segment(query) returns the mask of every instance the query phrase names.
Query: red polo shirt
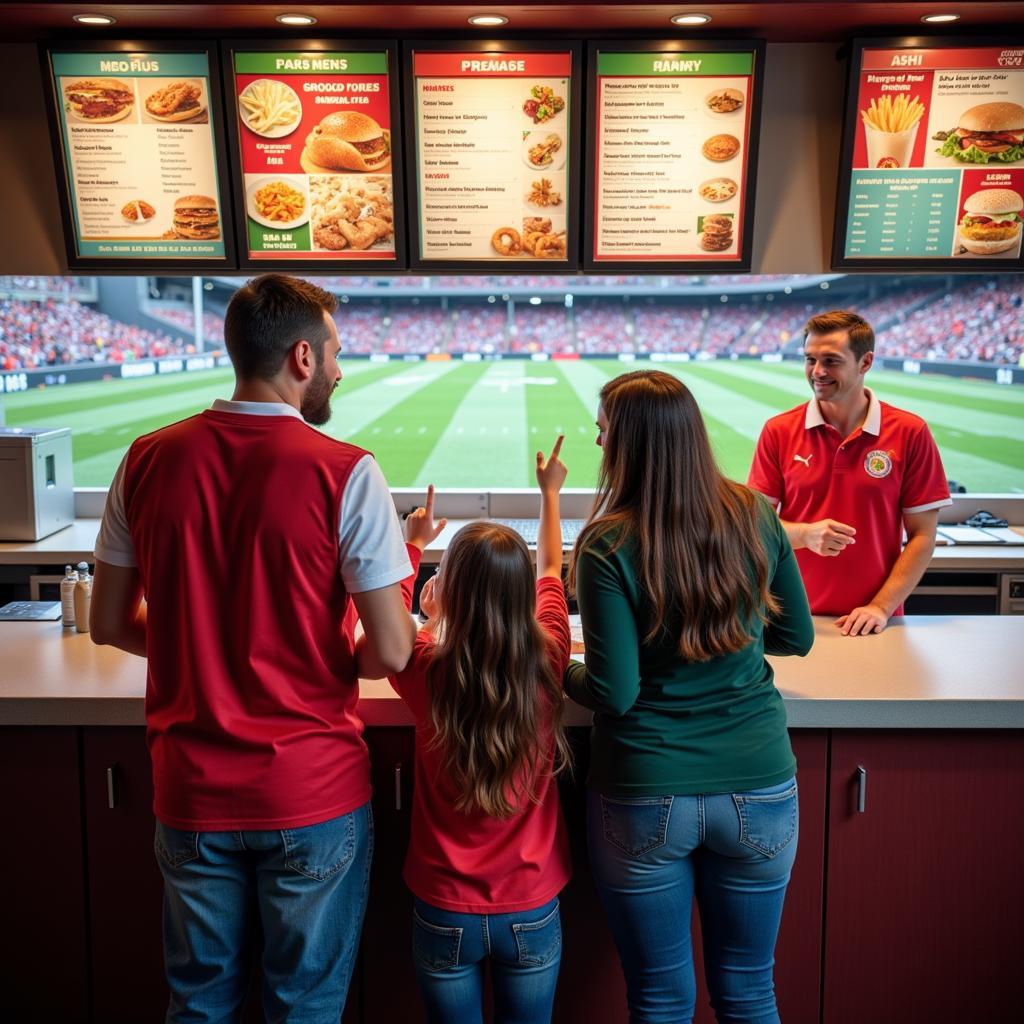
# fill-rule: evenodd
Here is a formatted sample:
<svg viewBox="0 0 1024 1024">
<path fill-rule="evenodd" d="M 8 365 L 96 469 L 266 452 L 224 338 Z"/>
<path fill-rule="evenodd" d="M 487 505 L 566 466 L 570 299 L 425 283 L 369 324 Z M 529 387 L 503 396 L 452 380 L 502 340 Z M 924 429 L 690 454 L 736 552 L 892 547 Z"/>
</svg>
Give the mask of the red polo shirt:
<svg viewBox="0 0 1024 1024">
<path fill-rule="evenodd" d="M 869 408 L 864 424 L 846 438 L 824 420 L 816 399 L 770 419 L 761 432 L 747 484 L 776 504 L 783 520 L 805 523 L 830 518 L 856 528 L 855 544 L 847 546 L 838 557 L 823 557 L 803 548 L 796 553 L 813 614 L 843 615 L 871 601 L 883 585 L 902 549 L 904 514 L 921 512 L 951 504 L 945 472 L 936 445 L 923 419 L 882 402 L 869 390 Z"/>
</svg>

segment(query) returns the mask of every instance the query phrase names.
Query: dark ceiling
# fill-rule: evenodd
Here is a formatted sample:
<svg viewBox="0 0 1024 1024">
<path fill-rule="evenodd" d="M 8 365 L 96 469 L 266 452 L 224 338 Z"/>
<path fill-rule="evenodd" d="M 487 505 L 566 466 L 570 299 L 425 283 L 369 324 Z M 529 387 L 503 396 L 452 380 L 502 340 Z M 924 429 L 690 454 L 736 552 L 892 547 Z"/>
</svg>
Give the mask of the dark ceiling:
<svg viewBox="0 0 1024 1024">
<path fill-rule="evenodd" d="M 760 36 L 774 42 L 838 41 L 857 35 L 958 34 L 1004 34 L 1015 26 L 1018 43 L 1024 22 L 1024 3 L 998 2 L 819 2 L 729 2 L 596 4 L 585 1 L 494 4 L 402 3 L 384 0 L 371 4 L 259 3 L 226 2 L 206 4 L 112 4 L 83 2 L 2 3 L 4 38 L 8 41 L 39 39 L 69 32 L 80 38 L 145 35 L 153 32 L 203 34 L 214 37 L 251 33 L 314 34 L 375 33 L 384 35 L 480 33 L 482 37 L 514 37 L 516 33 L 546 33 L 585 36 L 641 33 L 654 36 Z M 319 20 L 313 29 L 283 29 L 274 22 L 275 14 L 308 12 Z M 118 19 L 113 29 L 86 28 L 71 21 L 75 13 L 108 14 Z M 500 13 L 510 20 L 501 30 L 471 28 L 466 21 L 471 14 Z M 677 28 L 669 22 L 671 15 L 696 12 L 710 14 L 713 20 L 704 28 Z M 922 25 L 922 14 L 958 12 L 962 19 L 951 26 Z"/>
</svg>

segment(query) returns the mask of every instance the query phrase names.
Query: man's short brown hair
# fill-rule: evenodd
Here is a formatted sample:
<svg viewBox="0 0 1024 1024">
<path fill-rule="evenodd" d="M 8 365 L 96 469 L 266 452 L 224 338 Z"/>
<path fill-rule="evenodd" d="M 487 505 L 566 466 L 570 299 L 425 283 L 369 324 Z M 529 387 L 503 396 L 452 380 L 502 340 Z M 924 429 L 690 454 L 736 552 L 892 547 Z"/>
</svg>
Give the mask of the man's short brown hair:
<svg viewBox="0 0 1024 1024">
<path fill-rule="evenodd" d="M 875 337 L 873 329 L 869 323 L 856 313 L 844 310 L 834 310 L 809 318 L 804 329 L 804 341 L 809 334 L 821 335 L 839 331 L 847 331 L 851 350 L 858 362 L 862 359 L 866 353 L 874 351 Z"/>
<path fill-rule="evenodd" d="M 270 380 L 277 374 L 294 344 L 301 339 L 308 341 L 316 353 L 318 361 L 322 361 L 324 344 L 330 334 L 323 318 L 323 313 L 333 314 L 337 308 L 337 299 L 327 291 L 307 281 L 281 274 L 266 274 L 249 281 L 235 292 L 227 307 L 224 329 L 226 347 L 238 378 Z"/>
</svg>

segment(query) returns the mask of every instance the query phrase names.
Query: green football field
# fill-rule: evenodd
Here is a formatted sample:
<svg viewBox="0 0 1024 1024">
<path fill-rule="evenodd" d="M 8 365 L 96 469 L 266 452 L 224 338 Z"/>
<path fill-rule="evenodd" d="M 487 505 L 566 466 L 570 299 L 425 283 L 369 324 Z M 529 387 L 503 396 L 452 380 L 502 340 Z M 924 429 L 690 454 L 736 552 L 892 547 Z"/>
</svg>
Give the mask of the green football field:
<svg viewBox="0 0 1024 1024">
<path fill-rule="evenodd" d="M 558 431 L 567 435 L 562 455 L 570 470 L 566 486 L 590 488 L 594 485 L 600 450 L 594 445 L 597 394 L 604 381 L 632 367 L 614 360 L 534 363 L 529 361 L 380 363 L 342 360 L 344 379 L 335 395 L 333 416 L 325 431 L 374 451 L 392 486 L 521 487 L 533 485 L 534 451 L 550 447 Z M 133 438 L 205 408 L 216 398 L 231 396 L 231 371 L 218 370 L 182 375 L 70 385 L 5 397 L 7 423 L 16 426 L 69 426 L 73 431 L 75 484 L 79 486 L 107 486 L 125 450 Z M 911 377 L 898 372 L 873 370 L 868 379 L 882 399 L 925 417 L 937 439 L 948 476 L 975 491 L 1024 492 L 1024 389 L 934 376 Z M 745 480 L 755 440 L 765 419 L 806 399 L 809 392 L 799 363 L 722 362 L 706 364 L 635 364 L 636 368 L 656 365 L 682 377 L 699 401 L 724 471 Z"/>
</svg>

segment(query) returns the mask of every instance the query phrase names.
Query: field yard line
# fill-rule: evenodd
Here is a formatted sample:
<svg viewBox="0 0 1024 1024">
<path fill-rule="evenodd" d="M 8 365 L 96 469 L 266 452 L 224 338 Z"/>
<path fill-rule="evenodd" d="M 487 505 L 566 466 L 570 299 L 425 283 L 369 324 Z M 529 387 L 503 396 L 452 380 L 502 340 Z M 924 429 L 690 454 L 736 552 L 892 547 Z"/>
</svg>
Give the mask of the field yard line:
<svg viewBox="0 0 1024 1024">
<path fill-rule="evenodd" d="M 395 363 L 395 373 L 362 388 L 352 396 L 351 401 L 346 401 L 343 381 L 333 402 L 333 416 L 323 429 L 330 436 L 343 439 L 350 437 L 380 418 L 419 390 L 446 375 L 461 364 L 457 361 L 443 362 Z"/>
<path fill-rule="evenodd" d="M 686 368 L 682 365 L 673 365 L 671 371 L 682 379 L 696 399 L 706 419 L 715 419 L 755 442 L 766 420 L 778 411 L 769 405 L 739 396 L 724 386 L 703 377 L 691 368 Z"/>
<path fill-rule="evenodd" d="M 585 408 L 589 410 L 591 420 L 596 419 L 600 390 L 609 380 L 609 374 L 602 369 L 606 365 L 603 360 L 598 366 L 591 360 L 574 362 L 558 362 L 554 364 L 562 373 L 565 379 Z M 629 364 L 619 364 L 625 367 Z"/>
<path fill-rule="evenodd" d="M 493 363 L 467 392 L 415 478 L 415 486 L 444 481 L 445 486 L 452 487 L 496 485 L 500 481 L 509 486 L 521 486 L 525 460 L 527 424 L 526 413 L 525 386 L 519 383 L 525 375 L 526 362 L 508 360 Z M 510 436 L 501 435 L 501 427 L 509 427 Z M 510 386 L 501 387 L 503 380 Z M 481 427 L 487 432 L 481 436 Z"/>
</svg>

